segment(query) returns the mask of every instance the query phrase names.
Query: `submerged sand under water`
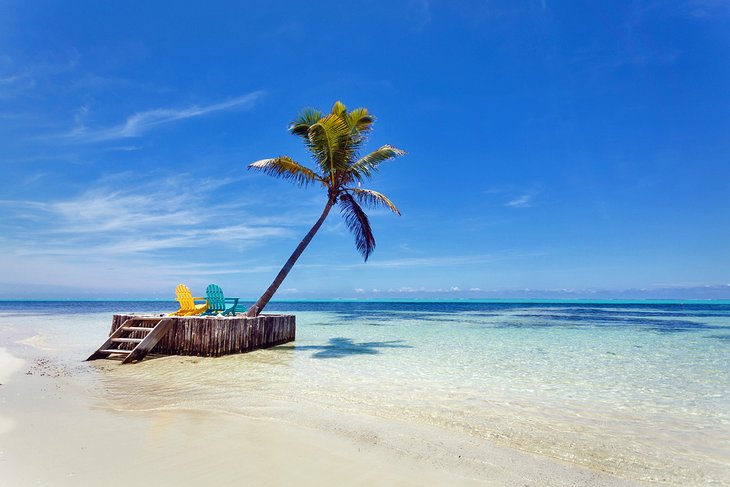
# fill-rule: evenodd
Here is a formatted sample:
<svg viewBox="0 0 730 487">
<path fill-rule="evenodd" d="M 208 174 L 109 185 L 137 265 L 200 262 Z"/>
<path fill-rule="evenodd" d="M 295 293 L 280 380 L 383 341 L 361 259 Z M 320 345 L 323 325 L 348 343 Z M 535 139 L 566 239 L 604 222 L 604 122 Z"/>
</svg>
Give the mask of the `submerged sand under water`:
<svg viewBox="0 0 730 487">
<path fill-rule="evenodd" d="M 478 485 L 511 486 L 631 486 L 633 482 L 496 445 L 484 440 L 451 434 L 447 431 L 364 416 L 308 411 L 301 416 L 309 419 L 308 424 L 280 419 L 272 412 L 288 410 L 285 404 L 265 403 L 266 415 L 230 414 L 215 410 L 168 408 L 140 410 L 118 410 L 114 404 L 100 405 L 96 396 L 79 388 L 81 369 L 74 370 L 46 357 L 21 362 L 25 373 L 13 376 L 4 389 L 1 423 L 8 426 L 0 432 L 0 477 L 6 485 L 96 486 L 102 478 L 105 485 L 120 486 L 140 478 L 153 485 L 299 485 L 306 486 L 335 485 L 361 486 L 382 485 L 414 486 L 433 485 L 465 486 Z M 0 348 L 0 367 L 19 361 Z M 319 423 L 310 420 L 319 417 Z"/>
<path fill-rule="evenodd" d="M 685 314 L 665 310 L 615 309 L 577 318 L 572 309 L 555 307 L 464 310 L 457 313 L 423 310 L 370 309 L 356 312 L 321 310 L 298 311 L 298 342 L 254 353 L 220 358 L 163 357 L 124 367 L 110 361 L 77 362 L 108 330 L 110 314 L 74 315 L 72 320 L 27 315 L 1 318 L 5 327 L 34 329 L 33 350 L 50 349 L 80 395 L 88 398 L 100 414 L 114 414 L 116 428 L 130 420 L 149 436 L 159 422 L 197 431 L 201 439 L 212 440 L 196 426 L 203 417 L 210 431 L 271 425 L 273 435 L 289 435 L 305 452 L 315 436 L 325 453 L 333 440 L 331 461 L 344 449 L 338 441 L 362 451 L 363 447 L 378 460 L 397 458 L 406 480 L 410 466 L 420 472 L 424 466 L 465 483 L 474 480 L 501 485 L 524 483 L 562 485 L 614 485 L 644 481 L 683 485 L 730 485 L 730 387 L 727 348 L 725 311 Z M 706 326 L 700 331 L 659 332 L 646 326 L 694 325 L 700 321 Z M 74 323 L 73 339 L 64 331 L 70 321 Z M 299 438 L 304 431 L 312 438 Z"/>
</svg>

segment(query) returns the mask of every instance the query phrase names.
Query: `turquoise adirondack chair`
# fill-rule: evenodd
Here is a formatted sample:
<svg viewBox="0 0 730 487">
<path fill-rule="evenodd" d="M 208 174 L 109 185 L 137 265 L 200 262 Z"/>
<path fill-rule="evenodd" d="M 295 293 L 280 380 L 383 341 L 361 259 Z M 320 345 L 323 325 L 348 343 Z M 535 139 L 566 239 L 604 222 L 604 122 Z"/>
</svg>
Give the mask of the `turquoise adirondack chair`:
<svg viewBox="0 0 730 487">
<path fill-rule="evenodd" d="M 225 298 L 223 292 L 219 286 L 215 284 L 209 284 L 206 289 L 206 298 L 208 302 L 208 308 L 202 315 L 221 315 L 225 316 L 229 314 L 236 315 L 235 310 L 239 300 L 239 298 Z"/>
</svg>

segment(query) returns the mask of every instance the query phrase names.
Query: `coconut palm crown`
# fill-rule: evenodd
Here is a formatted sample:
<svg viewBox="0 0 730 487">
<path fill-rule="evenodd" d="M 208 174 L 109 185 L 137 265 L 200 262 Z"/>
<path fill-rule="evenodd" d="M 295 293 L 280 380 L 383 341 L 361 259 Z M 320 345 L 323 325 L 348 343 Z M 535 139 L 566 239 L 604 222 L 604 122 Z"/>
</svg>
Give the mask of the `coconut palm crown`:
<svg viewBox="0 0 730 487">
<path fill-rule="evenodd" d="M 327 201 L 321 216 L 300 243 L 267 290 L 247 312 L 247 316 L 256 316 L 263 310 L 328 215 L 332 207 L 337 204 L 349 229 L 353 233 L 357 249 L 366 261 L 375 248 L 375 239 L 367 216 L 363 208 L 386 207 L 400 216 L 399 210 L 386 196 L 378 192 L 360 187 L 361 183 L 375 174 L 381 163 L 405 154 L 405 152 L 390 145 L 385 145 L 366 155 L 360 156 L 361 149 L 372 128 L 375 118 L 364 108 L 357 108 L 350 111 L 338 100 L 329 114 L 313 109 L 304 109 L 289 127 L 290 133 L 302 138 L 314 161 L 316 171 L 296 162 L 290 156 L 281 156 L 257 161 L 249 165 L 249 169 L 260 170 L 267 174 L 285 179 L 303 187 L 313 184 L 322 186 L 327 191 Z"/>
</svg>

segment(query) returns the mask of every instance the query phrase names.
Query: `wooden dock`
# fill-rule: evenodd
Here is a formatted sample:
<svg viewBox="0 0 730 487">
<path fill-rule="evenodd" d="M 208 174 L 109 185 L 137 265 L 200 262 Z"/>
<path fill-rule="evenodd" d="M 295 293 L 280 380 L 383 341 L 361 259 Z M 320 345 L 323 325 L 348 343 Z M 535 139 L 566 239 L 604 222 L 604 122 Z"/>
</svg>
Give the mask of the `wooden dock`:
<svg viewBox="0 0 730 487">
<path fill-rule="evenodd" d="M 291 315 L 261 315 L 255 318 L 251 318 L 240 315 L 233 317 L 199 316 L 177 316 L 118 314 L 113 316 L 110 333 L 105 343 L 86 360 L 92 360 L 114 356 L 123 358 L 122 363 L 129 363 L 140 360 L 149 353 L 165 355 L 189 355 L 211 357 L 247 352 L 270 347 L 293 341 L 295 337 L 295 317 Z"/>
</svg>

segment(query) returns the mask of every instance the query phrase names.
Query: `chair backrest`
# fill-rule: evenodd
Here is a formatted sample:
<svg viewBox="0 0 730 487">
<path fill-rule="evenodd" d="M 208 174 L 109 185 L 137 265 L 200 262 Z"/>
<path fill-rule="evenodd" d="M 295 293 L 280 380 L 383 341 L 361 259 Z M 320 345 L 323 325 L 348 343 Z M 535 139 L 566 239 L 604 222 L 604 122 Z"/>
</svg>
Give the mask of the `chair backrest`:
<svg viewBox="0 0 730 487">
<path fill-rule="evenodd" d="M 193 297 L 190 290 L 187 286 L 183 284 L 179 284 L 176 288 L 176 295 L 179 302 L 181 310 L 191 310 L 195 309 Z"/>
<path fill-rule="evenodd" d="M 206 298 L 208 302 L 208 309 L 214 311 L 225 311 L 225 301 L 224 296 L 222 290 L 218 285 L 214 284 L 209 284 L 206 289 Z"/>
</svg>

